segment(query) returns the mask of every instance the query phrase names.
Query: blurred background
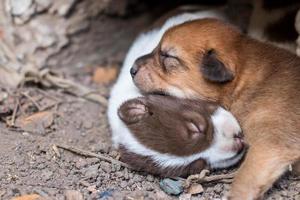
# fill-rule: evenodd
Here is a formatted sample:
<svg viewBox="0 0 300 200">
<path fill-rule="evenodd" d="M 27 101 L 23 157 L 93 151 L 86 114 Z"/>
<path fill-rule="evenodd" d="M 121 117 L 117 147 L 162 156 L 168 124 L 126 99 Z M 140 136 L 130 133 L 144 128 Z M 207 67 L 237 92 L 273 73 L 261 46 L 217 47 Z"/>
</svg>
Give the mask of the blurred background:
<svg viewBox="0 0 300 200">
<path fill-rule="evenodd" d="M 148 174 L 138 173 L 94 157 L 82 156 L 69 150 L 76 148 L 115 159 L 119 159 L 119 154 L 111 145 L 109 128 L 106 116 L 106 109 L 110 89 L 117 77 L 124 58 L 130 46 L 139 33 L 151 29 L 158 19 L 167 19 L 168 14 L 180 11 L 186 12 L 213 9 L 218 9 L 227 17 L 229 22 L 240 28 L 242 32 L 263 41 L 272 43 L 300 56 L 300 0 L 153 0 L 0 0 L 0 199 L 70 199 L 177 199 L 164 194 L 159 187 L 159 178 Z M 300 179 L 288 173 L 272 190 L 267 199 L 300 199 Z M 207 184 L 206 186 L 192 197 L 184 194 L 180 199 L 213 199 L 220 198 L 230 185 L 222 183 Z"/>
</svg>

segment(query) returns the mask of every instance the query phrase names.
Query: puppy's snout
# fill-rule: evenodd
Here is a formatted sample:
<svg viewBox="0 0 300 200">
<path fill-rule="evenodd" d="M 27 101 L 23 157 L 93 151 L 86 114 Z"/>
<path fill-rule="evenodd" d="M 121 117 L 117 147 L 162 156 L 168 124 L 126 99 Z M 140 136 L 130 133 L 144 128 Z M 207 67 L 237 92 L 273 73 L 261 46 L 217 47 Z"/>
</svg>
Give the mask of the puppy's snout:
<svg viewBox="0 0 300 200">
<path fill-rule="evenodd" d="M 131 75 L 133 79 L 134 78 L 138 71 L 139 67 L 138 68 L 137 64 L 135 64 L 131 67 L 130 72 Z"/>
</svg>

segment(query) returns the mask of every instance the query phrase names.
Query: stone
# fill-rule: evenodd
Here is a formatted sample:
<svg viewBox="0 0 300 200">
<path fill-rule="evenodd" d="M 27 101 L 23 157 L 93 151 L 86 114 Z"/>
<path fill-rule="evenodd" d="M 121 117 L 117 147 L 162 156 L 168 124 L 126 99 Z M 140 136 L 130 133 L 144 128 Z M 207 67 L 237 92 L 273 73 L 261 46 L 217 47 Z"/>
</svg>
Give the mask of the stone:
<svg viewBox="0 0 300 200">
<path fill-rule="evenodd" d="M 85 176 L 88 178 L 93 178 L 98 176 L 98 172 L 99 166 L 101 164 L 95 164 L 97 165 L 93 165 L 85 169 Z"/>
<path fill-rule="evenodd" d="M 11 14 L 16 16 L 20 16 L 24 14 L 28 11 L 32 4 L 33 3 L 32 0 L 8 0 L 11 11 Z"/>
<path fill-rule="evenodd" d="M 35 2 L 37 5 L 37 12 L 42 12 L 50 8 L 53 2 L 53 0 L 35 0 Z"/>
<path fill-rule="evenodd" d="M 139 182 L 143 179 L 137 174 L 136 173 L 132 179 L 134 182 Z"/>
<path fill-rule="evenodd" d="M 119 152 L 114 150 L 110 152 L 109 155 L 114 158 L 117 158 L 115 157 L 119 156 Z"/>
<path fill-rule="evenodd" d="M 120 184 L 121 189 L 122 188 L 126 188 L 128 184 L 127 181 L 122 181 Z"/>
<path fill-rule="evenodd" d="M 94 128 L 93 127 L 94 125 L 92 124 L 94 123 L 88 120 L 87 121 L 83 121 L 83 128 L 88 129 Z"/>
<path fill-rule="evenodd" d="M 159 184 L 161 189 L 166 193 L 170 195 L 178 195 L 182 193 L 184 189 L 183 185 L 181 181 L 175 180 L 168 178 L 164 178 L 166 179 L 162 179 Z"/>
<path fill-rule="evenodd" d="M 154 177 L 151 175 L 147 175 L 146 180 L 150 182 L 153 182 L 154 181 Z"/>
<path fill-rule="evenodd" d="M 103 161 L 100 162 L 100 167 L 104 172 L 109 173 L 112 171 L 112 167 L 110 163 Z"/>
<path fill-rule="evenodd" d="M 52 7 L 51 6 L 51 11 L 49 12 L 54 13 L 55 13 L 60 16 L 63 17 L 64 17 L 69 14 L 70 11 L 75 5 L 78 0 L 58 0 L 60 1 L 55 1 Z"/>
</svg>

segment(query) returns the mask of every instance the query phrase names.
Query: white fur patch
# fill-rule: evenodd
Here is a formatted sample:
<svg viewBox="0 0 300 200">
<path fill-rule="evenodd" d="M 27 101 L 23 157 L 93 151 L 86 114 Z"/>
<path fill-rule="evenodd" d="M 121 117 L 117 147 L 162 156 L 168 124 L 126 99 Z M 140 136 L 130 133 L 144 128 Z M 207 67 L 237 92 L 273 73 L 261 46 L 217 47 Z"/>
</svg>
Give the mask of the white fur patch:
<svg viewBox="0 0 300 200">
<path fill-rule="evenodd" d="M 162 154 L 146 147 L 140 143 L 133 135 L 126 126 L 119 118 L 117 114 L 118 109 L 122 103 L 130 99 L 142 96 L 134 84 L 130 75 L 129 71 L 136 59 L 151 52 L 158 44 L 165 31 L 174 26 L 188 21 L 207 17 L 224 19 L 224 17 L 219 13 L 215 11 L 203 11 L 192 14 L 187 13 L 173 17 L 166 21 L 166 22 L 161 29 L 157 29 L 140 35 L 136 40 L 128 52 L 118 79 L 111 91 L 108 108 L 108 118 L 112 132 L 112 140 L 116 148 L 120 144 L 124 145 L 128 150 L 141 155 L 152 157 L 155 162 L 164 167 L 173 166 L 184 166 L 200 158 L 205 158 L 214 168 L 230 166 L 237 161 L 225 161 L 224 159 L 235 157 L 235 152 L 225 152 L 221 149 L 226 145 L 230 145 L 233 141 L 227 136 L 232 133 L 226 133 L 236 129 L 236 122 L 232 115 L 220 107 L 213 116 L 212 120 L 216 128 L 215 132 L 216 136 L 213 144 L 210 148 L 203 152 L 189 156 L 181 157 L 168 154 Z M 173 88 L 174 95 L 180 97 L 184 97 L 187 95 L 180 93 L 180 89 Z M 231 126 L 227 127 L 227 123 L 233 123 L 235 128 L 231 129 Z"/>
</svg>

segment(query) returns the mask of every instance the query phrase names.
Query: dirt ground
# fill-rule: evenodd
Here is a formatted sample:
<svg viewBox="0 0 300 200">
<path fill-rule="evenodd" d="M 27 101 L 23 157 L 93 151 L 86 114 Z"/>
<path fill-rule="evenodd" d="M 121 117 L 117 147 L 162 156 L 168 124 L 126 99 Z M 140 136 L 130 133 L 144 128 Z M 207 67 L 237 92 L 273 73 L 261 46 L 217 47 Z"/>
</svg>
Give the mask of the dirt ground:
<svg viewBox="0 0 300 200">
<path fill-rule="evenodd" d="M 0 114 L 1 118 L 0 127 L 0 199 L 10 199 L 17 196 L 35 193 L 46 199 L 71 199 L 72 193 L 78 200 L 81 194 L 86 199 L 177 199 L 167 195 L 160 189 L 159 184 L 160 179 L 151 175 L 129 170 L 118 165 L 102 161 L 97 158 L 81 156 L 75 153 L 58 148 L 62 144 L 118 159 L 119 153 L 111 146 L 109 126 L 106 117 L 106 107 L 101 105 L 66 94 L 59 90 L 38 88 L 34 85 L 29 85 L 15 91 L 0 89 Z M 267 195 L 267 199 L 300 199 L 300 178 L 289 173 L 279 180 Z M 219 199 L 228 190 L 230 185 L 218 183 L 204 184 L 204 192 L 192 197 L 188 194 L 180 194 L 179 199 Z M 73 78 L 91 87 L 99 89 L 104 96 L 108 98 L 110 86 L 92 84 L 91 75 L 82 69 L 82 73 L 73 74 Z M 31 124 L 30 118 L 34 121 L 42 120 L 42 127 L 37 124 Z M 10 126 L 14 121 L 14 129 Z M 17 110 L 15 105 L 19 105 Z"/>
</svg>

